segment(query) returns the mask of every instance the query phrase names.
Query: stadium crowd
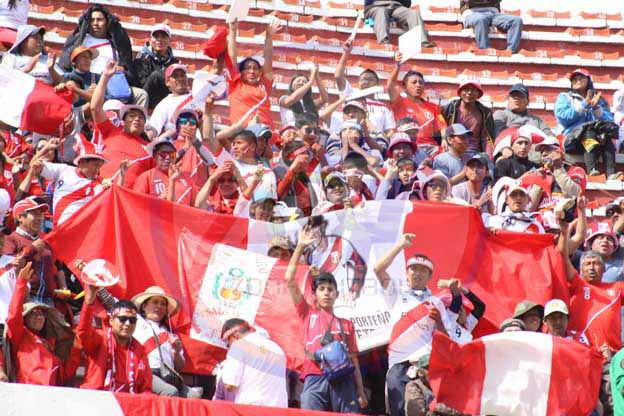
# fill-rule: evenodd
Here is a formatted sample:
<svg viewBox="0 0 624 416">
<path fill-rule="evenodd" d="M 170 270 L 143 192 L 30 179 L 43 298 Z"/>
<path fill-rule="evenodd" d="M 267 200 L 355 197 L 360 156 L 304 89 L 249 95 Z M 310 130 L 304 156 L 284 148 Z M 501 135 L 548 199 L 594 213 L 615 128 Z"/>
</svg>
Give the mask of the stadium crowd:
<svg viewBox="0 0 624 416">
<path fill-rule="evenodd" d="M 477 208 L 487 229 L 554 234 L 565 262 L 572 305 L 555 298 L 542 305 L 526 299 L 500 327 L 500 331 L 535 331 L 588 343 L 568 328 L 570 308 L 584 308 L 583 296 L 608 287 L 612 297 L 621 297 L 624 278 L 624 200 L 618 199 L 606 206 L 606 222 L 588 222 L 585 189 L 589 176 L 604 174 L 613 181 L 621 178 L 614 161 L 622 139 L 618 132 L 624 118 L 624 91 L 616 92 L 612 106 L 594 88 L 591 72 L 581 68 L 568 73 L 569 88 L 558 96 L 554 110 L 558 125 L 550 126 L 529 110 L 530 88 L 520 83 L 509 88 L 507 109 L 494 111 L 479 100 L 486 92 L 476 78 L 458 81 L 457 97 L 442 107 L 428 100 L 426 76 L 407 67 L 400 54 L 385 86 L 373 69 L 362 70 L 354 86 L 346 77 L 352 45 L 348 40 L 334 73 L 341 97 L 332 102 L 316 66 L 291 78 L 287 93 L 279 98 L 280 122 L 275 124 L 271 111 L 273 91 L 273 36 L 281 30 L 279 19 L 266 26 L 263 58 L 239 56 L 237 49 L 238 22 L 217 30 L 204 49 L 213 60 L 211 72 L 226 88 L 210 92 L 199 108 L 192 103 L 192 75 L 171 50 L 172 32 L 166 24 L 155 24 L 148 43 L 133 57 L 131 41 L 119 19 L 101 4 L 86 8 L 59 56 L 46 52 L 44 28 L 27 24 L 28 0 L 0 1 L 0 41 L 6 46 L 1 69 L 21 71 L 61 91 L 73 92 L 73 108 L 58 135 L 45 135 L 2 124 L 0 146 L 2 166 L 0 205 L 5 213 L 1 265 L 17 277 L 6 321 L 0 381 L 68 386 L 123 392 L 228 400 L 238 403 L 346 412 L 388 413 L 392 415 L 461 414 L 441 404 L 428 411 L 434 396 L 428 379 L 429 354 L 417 351 L 385 349 L 359 354 L 352 321 L 334 316 L 333 305 L 339 295 L 337 281 L 310 249 L 316 237 L 316 216 L 342 209 L 357 209 L 367 201 L 393 199 L 458 204 Z M 111 186 L 122 186 L 144 194 L 215 213 L 278 223 L 311 216 L 295 242 L 281 236 L 270 241 L 269 255 L 288 262 L 285 280 L 304 329 L 305 362 L 299 375 L 289 372 L 283 350 L 265 334 L 241 318 L 225 321 L 221 335 L 229 350 L 220 368 L 214 394 L 194 385 L 181 373 L 185 360 L 183 345 L 170 326 L 184 302 L 153 286 L 129 299 L 115 299 L 106 289 L 85 284 L 82 306 L 70 300 L 83 288 L 40 238 L 62 224 L 93 197 Z M 449 296 L 435 296 L 429 283 L 436 265 L 427 256 L 418 254 L 407 259 L 405 287 L 394 287 L 387 270 L 397 255 L 414 243 L 414 234 L 405 234 L 373 267 L 390 305 L 404 314 L 423 301 L 430 307 L 431 331 L 440 331 L 462 345 L 472 340 L 472 332 L 488 306 L 455 278 L 442 282 Z M 500 1 L 460 1 L 466 27 L 474 27 L 479 48 L 488 48 L 489 24 L 508 31 L 508 50 L 518 52 L 523 21 L 500 13 Z M 378 42 L 388 43 L 387 20 L 389 15 L 410 28 L 421 26 L 423 46 L 430 47 L 423 21 L 401 1 L 367 0 L 365 14 L 373 19 Z M 609 364 L 616 352 L 604 344 L 604 378 L 593 415 L 613 414 L 613 401 L 623 401 L 622 376 L 610 375 Z M 308 304 L 295 281 L 296 269 L 303 264 L 316 266 L 312 281 L 315 304 Z M 215 100 L 229 98 L 230 126 L 215 126 Z M 318 356 L 331 346 L 339 350 L 340 369 L 330 368 Z M 365 91 L 381 85 L 390 97 L 386 104 Z M 585 169 L 569 162 L 566 153 L 583 154 Z M 93 320 L 101 309 L 108 311 L 108 319 Z M 77 258 L 75 268 L 84 269 L 87 263 Z M 86 367 L 83 377 L 75 377 L 80 365 Z"/>
</svg>

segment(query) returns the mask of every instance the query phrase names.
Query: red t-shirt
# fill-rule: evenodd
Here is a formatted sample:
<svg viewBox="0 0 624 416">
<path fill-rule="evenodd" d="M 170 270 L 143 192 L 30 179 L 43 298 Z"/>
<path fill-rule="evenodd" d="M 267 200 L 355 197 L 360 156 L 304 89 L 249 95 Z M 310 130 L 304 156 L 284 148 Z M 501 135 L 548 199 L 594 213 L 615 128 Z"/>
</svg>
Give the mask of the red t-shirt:
<svg viewBox="0 0 624 416">
<path fill-rule="evenodd" d="M 156 168 L 154 168 L 141 174 L 136 180 L 133 187 L 134 191 L 158 197 L 163 196 L 168 184 L 168 174 Z M 176 180 L 175 189 L 175 202 L 186 205 L 193 206 L 196 194 L 196 189 L 192 180 L 186 172 L 182 172 L 180 177 Z"/>
<path fill-rule="evenodd" d="M 303 338 L 304 342 L 304 347 L 309 353 L 313 355 L 315 351 L 321 347 L 321 340 L 327 329 L 332 319 L 332 314 L 320 309 L 311 306 L 303 299 L 296 307 L 298 315 L 304 322 L 303 326 L 304 330 Z M 342 325 L 342 330 L 346 337 L 349 353 L 358 353 L 354 326 L 352 322 L 346 319 L 336 317 L 333 321 L 331 330 L 334 340 L 341 340 L 339 319 Z M 322 371 L 315 362 L 306 356 L 301 374 L 302 381 L 308 375 L 322 375 Z"/>
<path fill-rule="evenodd" d="M 233 123 L 243 118 L 252 108 L 257 107 L 249 116 L 249 118 L 253 117 L 258 112 L 260 116 L 260 123 L 268 125 L 273 129 L 273 121 L 271 113 L 271 107 L 270 98 L 272 91 L 272 82 L 265 77 L 261 76 L 259 85 L 251 85 L 243 83 L 239 75 L 232 80 L 229 85 L 228 97 L 230 105 L 230 122 Z"/>
<path fill-rule="evenodd" d="M 122 127 L 117 127 L 108 119 L 101 123 L 95 123 L 95 127 L 100 133 L 104 141 L 104 145 L 103 156 L 109 161 L 102 166 L 100 173 L 102 178 L 111 178 L 118 172 L 120 164 L 125 158 L 132 162 L 126 174 L 125 186 L 132 188 L 137 177 L 142 173 L 154 167 L 155 163 L 153 159 L 146 151 L 143 146 L 149 144 L 140 137 L 134 136 L 125 132 Z"/>
<path fill-rule="evenodd" d="M 397 121 L 403 118 L 408 117 L 414 118 L 421 127 L 417 136 L 417 144 L 424 144 L 439 145 L 434 138 L 435 133 L 440 134 L 441 130 L 446 129 L 447 125 L 441 113 L 440 107 L 433 103 L 427 101 L 417 102 L 400 94 L 391 105 L 394 114 Z"/>
</svg>

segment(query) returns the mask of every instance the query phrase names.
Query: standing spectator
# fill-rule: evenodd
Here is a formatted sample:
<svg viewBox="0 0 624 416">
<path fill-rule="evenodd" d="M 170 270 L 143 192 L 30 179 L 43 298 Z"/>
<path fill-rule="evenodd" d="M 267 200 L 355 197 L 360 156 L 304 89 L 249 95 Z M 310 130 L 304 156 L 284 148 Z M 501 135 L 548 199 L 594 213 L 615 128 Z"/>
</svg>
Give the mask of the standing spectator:
<svg viewBox="0 0 624 416">
<path fill-rule="evenodd" d="M 512 318 L 522 320 L 527 331 L 541 332 L 542 325 L 544 314 L 544 307 L 529 300 L 523 300 L 516 305 Z"/>
<path fill-rule="evenodd" d="M 18 27 L 27 24 L 29 5 L 29 0 L 0 0 L 0 43 L 2 43 L 7 50 L 15 43 Z"/>
<path fill-rule="evenodd" d="M 585 243 L 585 250 L 597 253 L 603 258 L 604 270 L 602 277 L 602 283 L 611 283 L 619 281 L 624 281 L 624 250 L 619 245 L 618 239 L 609 224 L 605 222 L 601 222 L 591 224 Z"/>
<path fill-rule="evenodd" d="M 45 83 L 51 85 L 56 85 L 62 81 L 62 77 L 55 71 L 54 66 L 56 62 L 56 56 L 54 53 L 46 54 L 44 47 L 45 28 L 31 25 L 23 25 L 18 28 L 17 35 L 15 42 L 2 59 L 2 65 L 24 72 Z"/>
<path fill-rule="evenodd" d="M 426 100 L 425 95 L 425 82 L 424 75 L 418 71 L 410 70 L 406 73 L 402 81 L 402 90 L 397 84 L 397 80 L 400 69 L 401 56 L 396 55 L 397 64 L 390 75 L 387 86 L 391 107 L 397 120 L 401 120 L 408 117 L 413 119 L 419 127 L 416 142 L 419 149 L 425 152 L 431 157 L 435 156 L 439 151 L 443 133 L 447 126 L 446 122 L 438 105 Z"/>
<path fill-rule="evenodd" d="M 447 308 L 450 326 L 449 331 L 449 337 L 459 344 L 463 345 L 473 340 L 472 333 L 485 311 L 485 305 L 481 299 L 468 289 L 460 284 L 459 279 L 451 279 L 444 282 L 438 281 L 438 288 L 447 287 L 450 289 L 451 300 Z M 463 295 L 471 302 L 473 308 L 471 312 L 467 313 L 463 305 Z"/>
<path fill-rule="evenodd" d="M 324 178 L 324 190 L 325 200 L 319 203 L 313 210 L 312 215 L 321 215 L 330 212 L 346 208 L 353 208 L 353 202 L 349 196 L 348 189 L 347 180 L 343 174 L 339 172 L 331 172 Z"/>
<path fill-rule="evenodd" d="M 614 122 L 619 126 L 618 133 L 616 148 L 616 153 L 619 153 L 624 142 L 624 89 L 620 89 L 614 93 L 613 98 L 613 103 L 612 110 L 614 118 Z"/>
<path fill-rule="evenodd" d="M 140 316 L 133 337 L 144 346 L 152 373 L 152 391 L 156 394 L 173 397 L 177 396 L 189 398 L 200 398 L 199 391 L 186 386 L 180 374 L 185 362 L 181 339 L 173 331 L 171 327 L 171 319 L 180 309 L 180 302 L 174 297 L 165 293 L 163 289 L 157 286 L 153 286 L 148 288 L 143 292 L 134 296 L 132 301 L 139 311 Z"/>
<path fill-rule="evenodd" d="M 306 356 L 301 376 L 305 384 L 301 393 L 301 407 L 305 409 L 349 413 L 357 413 L 369 404 L 364 389 L 357 355 L 358 351 L 353 323 L 346 319 L 336 317 L 332 309 L 339 294 L 336 280 L 331 273 L 323 272 L 315 276 L 311 282 L 315 305 L 311 305 L 305 300 L 295 278 L 299 261 L 305 249 L 316 241 L 312 227 L 308 225 L 300 232 L 297 245 L 288 265 L 285 277 L 290 294 L 299 316 L 303 320 L 304 336 L 304 349 L 314 357 L 319 349 L 333 341 L 338 341 L 341 348 L 348 354 L 348 358 L 353 367 L 353 373 L 330 381 L 317 361 Z M 326 337 L 332 337 L 328 342 L 323 342 Z"/>
<path fill-rule="evenodd" d="M 391 19 L 407 31 L 419 27 L 422 45 L 422 47 L 427 48 L 436 46 L 429 41 L 423 20 L 418 9 L 411 9 L 411 0 L 365 0 L 364 9 L 364 16 L 373 20 L 376 37 L 379 44 L 391 44 L 388 29 Z"/>
<path fill-rule="evenodd" d="M 615 174 L 615 150 L 612 140 L 617 139 L 618 129 L 614 122 L 608 103 L 594 87 L 591 75 L 586 69 L 576 69 L 567 75 L 571 83 L 570 91 L 560 93 L 555 104 L 554 112 L 558 122 L 557 130 L 566 136 L 566 150 L 582 150 L 587 171 L 590 176 L 601 174 L 596 168 L 599 159 L 601 156 L 606 166 L 607 177 L 614 179 L 620 176 Z"/>
<path fill-rule="evenodd" d="M 264 64 L 262 65 L 255 59 L 251 57 L 244 58 L 238 65 L 238 71 L 230 81 L 228 95 L 230 103 L 230 118 L 232 122 L 240 120 L 244 122 L 259 113 L 260 118 L 259 122 L 273 127 L 273 120 L 270 107 L 270 100 L 273 84 L 273 35 L 281 29 L 282 25 L 279 19 L 275 19 L 266 27 L 264 49 Z M 230 22 L 228 38 L 228 52 L 233 62 L 237 62 L 238 58 L 237 40 L 238 22 Z"/>
<path fill-rule="evenodd" d="M 486 227 L 492 230 L 496 230 L 500 229 L 510 231 L 530 233 L 545 233 L 544 228 L 527 210 L 529 203 L 529 196 L 527 190 L 516 181 L 509 179 L 505 180 L 501 179 L 493 191 L 496 200 L 498 200 L 499 188 L 501 193 L 504 193 L 505 202 L 502 209 L 499 210 L 497 215 L 482 214 L 483 220 Z"/>
<path fill-rule="evenodd" d="M 521 18 L 517 16 L 502 14 L 500 6 L 501 0 L 460 0 L 460 9 L 465 28 L 474 28 L 477 44 L 480 49 L 486 49 L 490 47 L 489 36 L 490 27 L 493 26 L 507 33 L 507 49 L 512 51 L 512 53 L 518 53 L 520 49 L 520 43 L 522 35 L 522 29 L 523 23 Z"/>
<path fill-rule="evenodd" d="M 409 199 L 410 192 L 417 178 L 416 175 L 417 167 L 413 160 L 406 158 L 399 158 L 398 160 L 390 159 L 387 162 L 386 172 L 378 187 L 375 199 L 379 200 L 390 199 L 398 199 L 400 200 Z"/>
<path fill-rule="evenodd" d="M 165 71 L 170 65 L 179 63 L 179 60 L 173 56 L 173 51 L 170 46 L 171 42 L 171 31 L 168 25 L 164 24 L 158 24 L 153 27 L 150 35 L 150 39 L 138 53 L 132 62 L 131 71 L 136 86 L 146 91 L 149 97 L 148 109 L 153 109 L 170 93 L 165 78 Z"/>
<path fill-rule="evenodd" d="M 461 124 L 452 124 L 446 131 L 446 138 L 448 145 L 448 150 L 436 156 L 433 161 L 433 169 L 439 170 L 449 178 L 451 185 L 455 185 L 463 182 L 466 178 L 465 169 L 466 163 L 472 155 L 466 154 L 468 140 L 473 135 L 472 131 L 468 130 Z"/>
<path fill-rule="evenodd" d="M 463 200 L 477 209 L 482 213 L 486 213 L 493 214 L 495 209 L 492 199 L 492 191 L 490 186 L 486 184 L 485 179 L 488 169 L 489 161 L 486 154 L 480 153 L 475 155 L 466 162 L 465 169 L 465 175 L 467 180 L 452 187 L 451 191 L 451 195 L 455 198 Z"/>
<path fill-rule="evenodd" d="M 98 57 L 92 61 L 91 72 L 101 74 L 108 62 L 117 62 L 116 69 L 124 72 L 126 80 L 130 79 L 130 72 L 132 60 L 132 48 L 130 38 L 117 17 L 111 13 L 107 8 L 99 4 L 94 4 L 84 11 L 78 20 L 78 24 L 72 33 L 66 38 L 59 64 L 64 71 L 68 72 L 72 70 L 70 56 L 74 49 L 81 45 L 98 50 Z M 147 93 L 142 89 L 134 87 L 132 91 L 132 102 L 146 108 L 148 99 Z"/>
<path fill-rule="evenodd" d="M 546 326 L 546 332 L 554 336 L 556 336 L 570 339 L 574 339 L 576 333 L 567 329 L 569 321 L 569 313 L 567 305 L 561 299 L 551 299 L 546 304 L 544 310 L 544 322 Z"/>
<path fill-rule="evenodd" d="M 314 65 L 310 71 L 309 77 L 301 73 L 295 74 L 291 79 L 288 90 L 288 94 L 281 97 L 279 101 L 282 126 L 284 125 L 295 123 L 296 116 L 305 112 L 315 114 L 318 118 L 318 110 L 321 106 L 329 101 L 329 97 L 325 88 L 323 81 L 321 80 L 318 65 Z M 312 87 L 315 83 L 319 90 L 319 96 L 314 98 L 312 92 Z"/>
<path fill-rule="evenodd" d="M 230 318 L 223 325 L 221 335 L 222 340 L 229 346 L 226 358 L 222 365 L 221 380 L 227 390 L 235 392 L 235 403 L 283 408 L 288 407 L 288 398 L 286 378 L 286 357 L 279 345 L 253 329 L 244 319 Z"/>
<path fill-rule="evenodd" d="M 69 325 L 63 319 L 56 310 L 45 304 L 30 301 L 25 304 L 24 300 L 28 292 L 27 284 L 31 281 L 34 270 L 31 263 L 28 263 L 19 271 L 6 322 L 7 339 L 11 347 L 15 366 L 16 382 L 20 383 L 55 386 L 69 385 L 80 362 L 80 348 L 74 341 L 74 335 Z"/>
<path fill-rule="evenodd" d="M 302 141 L 291 141 L 282 147 L 282 161 L 287 170 L 275 168 L 274 172 L 282 177 L 278 183 L 277 192 L 279 199 L 286 202 L 289 207 L 296 207 L 301 209 L 305 216 L 310 216 L 312 211 L 318 203 L 317 196 L 310 179 L 310 175 L 318 162 L 314 163 L 312 153 Z"/>
<path fill-rule="evenodd" d="M 538 116 L 530 113 L 528 109 L 529 103 L 529 89 L 524 85 L 519 83 L 513 85 L 508 92 L 507 108 L 502 110 L 495 111 L 493 116 L 495 125 L 495 135 L 498 136 L 501 132 L 507 128 L 518 128 L 527 125 L 534 126 L 550 136 L 556 136 L 545 122 Z"/>
<path fill-rule="evenodd" d="M 152 392 L 152 373 L 150 369 L 148 357 L 142 345 L 133 338 L 138 318 L 138 312 L 136 306 L 128 300 L 119 300 L 112 307 L 109 313 L 109 321 L 110 327 L 96 331 L 93 327 L 94 304 L 97 296 L 97 288 L 89 284 L 85 289 L 85 296 L 76 333 L 82 344 L 86 356 L 87 366 L 85 377 L 81 388 L 129 393 L 134 394 Z"/>
<path fill-rule="evenodd" d="M 183 109 L 188 103 L 191 94 L 190 85 L 188 77 L 188 69 L 185 65 L 177 64 L 172 64 L 167 67 L 164 74 L 165 81 L 170 93 L 156 105 L 148 123 L 154 130 L 147 135 L 152 139 L 156 136 L 175 128 L 175 116 L 178 111 Z"/>
<path fill-rule="evenodd" d="M 508 177 L 517 179 L 527 172 L 540 167 L 529 159 L 529 155 L 532 143 L 531 138 L 527 135 L 523 135 L 520 129 L 514 129 L 509 132 L 509 139 L 503 138 L 501 143 L 509 141 L 513 154 L 510 158 L 499 158 L 496 163 L 494 169 L 494 179 L 497 180 L 502 177 Z"/>
</svg>

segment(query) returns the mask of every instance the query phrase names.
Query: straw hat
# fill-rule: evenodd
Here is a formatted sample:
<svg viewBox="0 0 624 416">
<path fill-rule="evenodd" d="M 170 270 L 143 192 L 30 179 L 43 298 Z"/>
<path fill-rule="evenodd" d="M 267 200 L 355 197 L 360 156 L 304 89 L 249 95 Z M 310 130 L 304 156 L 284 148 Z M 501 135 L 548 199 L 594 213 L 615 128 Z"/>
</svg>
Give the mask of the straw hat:
<svg viewBox="0 0 624 416">
<path fill-rule="evenodd" d="M 142 305 L 151 297 L 162 297 L 166 299 L 168 304 L 168 313 L 170 317 L 174 315 L 179 311 L 180 303 L 176 298 L 170 295 L 166 294 L 162 288 L 158 286 L 151 286 L 143 292 L 136 295 L 131 300 L 140 311 Z"/>
</svg>

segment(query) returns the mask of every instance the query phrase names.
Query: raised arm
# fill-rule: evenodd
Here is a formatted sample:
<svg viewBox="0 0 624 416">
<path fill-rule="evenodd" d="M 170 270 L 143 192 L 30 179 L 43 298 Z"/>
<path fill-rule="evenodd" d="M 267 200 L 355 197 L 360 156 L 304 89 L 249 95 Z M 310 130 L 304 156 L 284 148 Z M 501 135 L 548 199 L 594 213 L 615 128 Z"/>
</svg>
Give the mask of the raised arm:
<svg viewBox="0 0 624 416">
<path fill-rule="evenodd" d="M 281 21 L 278 19 L 274 19 L 269 25 L 266 30 L 265 35 L 264 55 L 263 74 L 265 78 L 271 81 L 273 80 L 272 64 L 273 62 L 273 35 L 279 31 L 282 27 Z"/>
<path fill-rule="evenodd" d="M 101 75 L 100 79 L 93 93 L 90 105 L 91 112 L 93 120 L 97 123 L 101 123 L 106 121 L 107 117 L 103 107 L 105 99 L 105 95 L 108 82 L 110 78 L 116 71 L 116 62 L 112 61 L 107 63 L 107 64 Z"/>
<path fill-rule="evenodd" d="M 306 93 L 312 86 L 317 76 L 318 72 L 318 66 L 314 65 L 310 72 L 309 79 L 305 84 L 295 90 L 290 95 L 285 97 L 281 103 L 282 106 L 288 108 L 297 102 L 301 100 Z"/>
<path fill-rule="evenodd" d="M 388 79 L 387 84 L 387 88 L 390 102 L 393 103 L 400 95 L 400 88 L 397 84 L 398 75 L 400 70 L 401 64 L 402 56 L 398 51 L 395 55 L 395 62 L 396 64 Z"/>
<path fill-rule="evenodd" d="M 214 133 L 214 122 L 213 115 L 214 103 L 213 96 L 209 95 L 206 99 L 205 103 L 203 120 L 202 125 L 202 139 L 214 156 L 222 150 L 222 147 L 220 143 L 217 139 Z"/>
<path fill-rule="evenodd" d="M 345 73 L 346 65 L 350 56 L 352 48 L 352 43 L 348 40 L 342 44 L 343 52 L 336 66 L 335 71 L 336 84 L 339 91 L 343 91 L 346 86 L 346 80 Z"/>
<path fill-rule="evenodd" d="M 569 252 L 569 223 L 559 220 L 560 230 L 559 240 L 557 245 L 565 263 L 566 276 L 569 283 L 573 280 L 577 273 L 570 259 Z"/>
<path fill-rule="evenodd" d="M 411 246 L 414 238 L 415 238 L 415 234 L 405 233 L 401 237 L 397 243 L 376 263 L 373 269 L 383 289 L 387 289 L 390 282 L 391 278 L 387 271 L 397 255 L 406 247 Z"/>
<path fill-rule="evenodd" d="M 29 262 L 21 268 L 21 269 L 17 274 L 16 285 L 10 303 L 6 320 L 7 333 L 8 337 L 15 347 L 21 342 L 24 332 L 23 306 L 25 297 L 28 292 L 28 284 L 33 273 L 32 264 Z"/>
<path fill-rule="evenodd" d="M 575 231 L 574 235 L 571 238 L 570 236 L 568 250 L 569 255 L 573 255 L 579 248 L 584 242 L 587 230 L 586 205 L 586 198 L 583 196 L 577 199 L 577 217 Z"/>
<path fill-rule="evenodd" d="M 324 104 L 329 102 L 329 95 L 325 86 L 325 85 L 320 76 L 320 72 L 318 71 L 318 67 L 316 64 L 315 66 L 317 69 L 315 76 L 315 81 L 319 90 L 319 96 L 314 101 L 315 105 L 317 109 L 321 107 Z"/>
<path fill-rule="evenodd" d="M 332 113 L 342 106 L 346 100 L 346 95 L 342 94 L 339 99 L 329 105 L 319 112 L 319 120 L 323 120 L 325 123 L 330 124 L 331 122 L 331 117 Z"/>
<path fill-rule="evenodd" d="M 228 42 L 228 52 L 232 61 L 232 62 L 236 63 L 238 58 L 237 44 L 238 24 L 238 20 L 229 23 Z"/>
<path fill-rule="evenodd" d="M 301 229 L 299 233 L 297 244 L 288 265 L 285 275 L 285 277 L 290 294 L 294 304 L 297 305 L 303 301 L 303 295 L 296 281 L 296 273 L 299 261 L 306 247 L 313 243 L 314 239 L 312 229 L 308 224 Z"/>
</svg>

